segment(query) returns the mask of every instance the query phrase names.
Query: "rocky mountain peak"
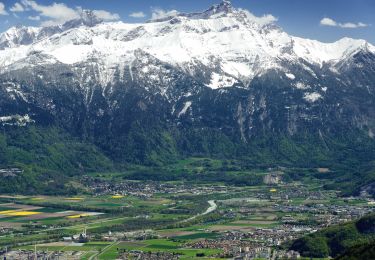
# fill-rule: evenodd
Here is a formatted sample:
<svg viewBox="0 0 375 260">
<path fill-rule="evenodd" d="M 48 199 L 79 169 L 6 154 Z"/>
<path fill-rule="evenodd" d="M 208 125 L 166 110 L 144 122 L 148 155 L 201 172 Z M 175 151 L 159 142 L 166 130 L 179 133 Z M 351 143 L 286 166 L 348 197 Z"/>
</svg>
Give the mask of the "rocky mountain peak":
<svg viewBox="0 0 375 260">
<path fill-rule="evenodd" d="M 78 27 L 83 25 L 85 26 L 92 27 L 103 22 L 103 20 L 98 17 L 92 10 L 82 10 L 81 15 L 80 13 L 80 18 L 76 19 L 67 22 L 62 26 L 66 29 L 68 29 Z"/>
<path fill-rule="evenodd" d="M 222 13 L 226 14 L 231 13 L 235 10 L 234 9 L 230 1 L 226 0 L 224 0 L 219 4 L 214 5 L 204 12 L 205 14 L 209 15 L 213 15 L 217 14 Z"/>
<path fill-rule="evenodd" d="M 186 17 L 192 19 L 205 19 L 214 18 L 218 16 L 218 15 L 222 15 L 224 16 L 230 14 L 236 13 L 236 9 L 233 7 L 231 2 L 227 0 L 224 0 L 218 4 L 216 4 L 212 6 L 206 10 L 202 12 L 186 13 L 178 13 L 168 16 L 148 21 L 151 22 L 160 22 L 169 20 L 175 18 L 176 16 L 181 17 Z"/>
</svg>

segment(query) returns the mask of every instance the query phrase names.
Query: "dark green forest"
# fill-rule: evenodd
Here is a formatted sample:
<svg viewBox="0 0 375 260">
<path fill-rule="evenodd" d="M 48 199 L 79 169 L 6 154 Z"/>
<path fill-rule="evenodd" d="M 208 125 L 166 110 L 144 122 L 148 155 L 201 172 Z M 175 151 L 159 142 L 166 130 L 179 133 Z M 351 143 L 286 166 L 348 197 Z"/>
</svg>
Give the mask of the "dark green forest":
<svg viewBox="0 0 375 260">
<path fill-rule="evenodd" d="M 368 251 L 365 249 L 374 245 L 375 239 L 375 214 L 370 214 L 356 221 L 329 227 L 312 234 L 308 235 L 297 240 L 291 245 L 290 249 L 295 250 L 300 252 L 302 256 L 309 257 L 316 257 L 321 258 L 330 256 L 334 257 L 338 257 L 338 259 L 362 259 L 360 258 L 349 258 L 352 256 L 358 256 L 361 254 L 371 256 L 370 258 L 361 258 L 364 259 L 372 259 L 375 257 L 374 250 Z"/>
<path fill-rule="evenodd" d="M 219 181 L 233 185 L 259 185 L 262 181 L 262 176 L 242 174 L 233 175 L 225 168 L 198 175 L 184 171 L 171 169 L 169 165 L 190 157 L 205 157 L 223 160 L 236 159 L 238 170 L 258 169 L 262 170 L 272 167 L 301 168 L 308 169 L 304 171 L 289 171 L 286 177 L 290 180 L 300 180 L 304 173 L 327 182 L 326 189 L 341 189 L 344 195 L 357 194 L 362 186 L 375 182 L 375 143 L 367 138 L 360 139 L 358 133 L 352 133 L 352 138 L 345 137 L 325 138 L 324 143 L 319 137 L 307 134 L 292 137 L 284 135 L 271 135 L 256 138 L 250 142 L 243 142 L 216 130 L 204 129 L 186 129 L 154 127 L 133 127 L 115 141 L 116 136 L 106 140 L 97 140 L 71 135 L 61 127 L 33 126 L 25 127 L 3 127 L 0 133 L 0 166 L 4 169 L 17 167 L 24 172 L 15 176 L 0 175 L 2 183 L 0 193 L 15 193 L 20 192 L 30 194 L 37 193 L 56 194 L 77 192 L 69 183 L 72 177 L 94 172 L 124 172 L 124 178 L 140 180 L 182 180 Z M 332 170 L 324 175 L 307 170 L 318 167 L 326 167 Z M 142 169 L 136 172 L 126 172 L 127 168 L 135 165 L 143 165 Z M 335 180 L 334 184 L 329 184 L 331 180 Z"/>
<path fill-rule="evenodd" d="M 3 169 L 18 168 L 23 170 L 23 174 L 7 175 L 0 175 L 2 185 L 0 187 L 0 193 L 14 193 L 33 194 L 37 193 L 52 194 L 64 194 L 75 193 L 74 188 L 69 185 L 69 181 L 70 177 L 87 172 L 102 171 L 108 171 L 114 168 L 110 160 L 98 150 L 95 146 L 88 143 L 80 142 L 60 130 L 55 128 L 31 127 L 29 128 L 19 128 L 5 129 L 0 136 L 0 161 Z"/>
</svg>

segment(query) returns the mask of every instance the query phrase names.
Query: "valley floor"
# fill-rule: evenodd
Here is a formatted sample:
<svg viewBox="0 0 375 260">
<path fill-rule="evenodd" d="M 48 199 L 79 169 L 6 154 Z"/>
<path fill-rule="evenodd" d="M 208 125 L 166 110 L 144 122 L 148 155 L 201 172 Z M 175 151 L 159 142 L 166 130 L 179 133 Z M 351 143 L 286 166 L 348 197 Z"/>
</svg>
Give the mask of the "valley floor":
<svg viewBox="0 0 375 260">
<path fill-rule="evenodd" d="M 325 227 L 354 220 L 374 211 L 375 203 L 372 198 L 362 197 L 342 197 L 336 190 L 324 190 L 318 182 L 303 182 L 293 181 L 286 183 L 276 176 L 284 174 L 280 171 L 264 172 L 266 184 L 250 186 L 234 186 L 218 182 L 148 181 L 132 181 L 123 179 L 121 174 L 96 174 L 82 177 L 75 183 L 83 189 L 82 194 L 71 196 L 26 196 L 0 195 L 0 254 L 12 259 L 41 259 L 228 259 L 277 259 L 298 257 L 299 253 L 287 249 L 292 241 L 305 235 Z"/>
</svg>

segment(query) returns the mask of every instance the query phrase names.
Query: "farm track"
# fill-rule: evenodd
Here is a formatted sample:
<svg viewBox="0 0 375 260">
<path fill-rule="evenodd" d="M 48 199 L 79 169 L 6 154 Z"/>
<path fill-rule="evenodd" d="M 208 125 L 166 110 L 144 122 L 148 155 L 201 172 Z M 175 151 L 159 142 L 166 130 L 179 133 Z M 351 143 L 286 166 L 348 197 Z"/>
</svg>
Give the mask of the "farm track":
<svg viewBox="0 0 375 260">
<path fill-rule="evenodd" d="M 103 249 L 102 251 L 95 254 L 90 257 L 89 256 L 89 260 L 100 259 L 97 257 L 100 257 L 100 255 L 104 254 L 107 250 L 114 246 L 119 244 L 121 242 L 115 242 L 111 244 L 110 244 L 104 248 Z"/>
</svg>

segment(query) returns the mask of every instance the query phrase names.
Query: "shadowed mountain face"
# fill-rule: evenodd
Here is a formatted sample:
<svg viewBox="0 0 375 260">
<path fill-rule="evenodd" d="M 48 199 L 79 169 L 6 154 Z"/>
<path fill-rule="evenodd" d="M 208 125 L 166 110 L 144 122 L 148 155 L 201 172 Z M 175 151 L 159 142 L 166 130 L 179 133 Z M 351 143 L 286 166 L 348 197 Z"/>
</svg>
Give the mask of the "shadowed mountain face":
<svg viewBox="0 0 375 260">
<path fill-rule="evenodd" d="M 60 26 L 37 28 L 13 28 L 0 35 L 0 122 L 9 141 L 21 137 L 7 134 L 15 129 L 26 132 L 35 127 L 57 128 L 70 137 L 92 145 L 113 161 L 119 163 L 129 162 L 155 164 L 168 162 L 180 156 L 201 155 L 250 158 L 255 165 L 293 164 L 314 166 L 319 164 L 336 162 L 344 158 L 355 158 L 355 162 L 368 163 L 374 160 L 375 110 L 375 47 L 364 41 L 345 38 L 337 42 L 328 44 L 290 36 L 275 24 L 261 24 L 245 11 L 234 9 L 227 0 L 201 13 L 182 14 L 142 24 L 103 23 L 90 12 L 83 12 L 82 17 Z M 7 158 L 11 163 L 19 159 Z"/>
</svg>

